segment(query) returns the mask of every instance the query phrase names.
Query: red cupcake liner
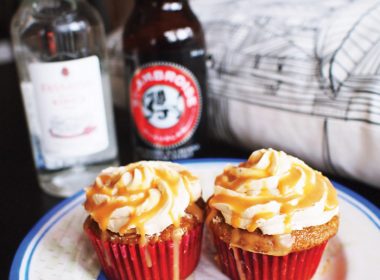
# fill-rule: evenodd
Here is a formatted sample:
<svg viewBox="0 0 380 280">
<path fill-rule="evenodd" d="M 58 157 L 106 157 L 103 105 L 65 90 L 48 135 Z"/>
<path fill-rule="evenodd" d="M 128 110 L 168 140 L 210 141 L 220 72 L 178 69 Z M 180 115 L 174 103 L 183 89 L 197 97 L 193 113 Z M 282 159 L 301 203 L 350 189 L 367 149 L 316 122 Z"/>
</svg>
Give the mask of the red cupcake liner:
<svg viewBox="0 0 380 280">
<path fill-rule="evenodd" d="M 316 271 L 320 262 L 322 255 L 327 243 L 327 241 L 318 246 L 303 251 L 291 253 L 285 256 L 273 256 L 246 251 L 236 247 L 234 249 L 214 235 L 214 240 L 218 255 L 219 264 L 224 274 L 228 275 L 232 279 L 237 279 L 256 280 L 260 279 L 271 280 L 310 280 Z"/>
<path fill-rule="evenodd" d="M 158 242 L 154 244 L 148 244 L 144 246 L 115 243 L 108 241 L 103 241 L 87 228 L 86 232 L 98 256 L 102 269 L 109 280 L 169 280 L 174 279 L 175 253 L 175 246 L 173 241 Z M 183 235 L 178 245 L 178 255 L 179 273 L 180 279 L 184 279 L 190 275 L 195 269 L 200 259 L 203 224 L 199 224 L 195 228 Z"/>
</svg>

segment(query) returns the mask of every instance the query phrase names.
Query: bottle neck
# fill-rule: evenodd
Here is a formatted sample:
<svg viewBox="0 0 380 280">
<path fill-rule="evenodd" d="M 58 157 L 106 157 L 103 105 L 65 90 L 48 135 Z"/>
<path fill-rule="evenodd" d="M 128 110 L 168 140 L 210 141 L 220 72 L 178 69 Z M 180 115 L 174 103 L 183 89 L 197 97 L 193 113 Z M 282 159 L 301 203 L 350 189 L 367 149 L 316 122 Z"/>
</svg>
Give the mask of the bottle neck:
<svg viewBox="0 0 380 280">
<path fill-rule="evenodd" d="M 156 9 L 169 12 L 174 11 L 179 11 L 185 9 L 183 8 L 188 8 L 188 0 L 136 0 L 135 2 L 136 8 L 141 9 L 149 8 L 152 9 Z"/>
<path fill-rule="evenodd" d="M 189 1 L 187 0 L 137 0 L 136 3 L 137 4 L 141 4 L 139 3 L 144 4 L 149 3 L 156 4 L 173 3 L 184 3 Z"/>
<path fill-rule="evenodd" d="M 31 6 L 33 11 L 34 15 L 49 17 L 65 16 L 74 12 L 77 10 L 78 6 L 83 0 L 24 0 L 24 5 Z"/>
<path fill-rule="evenodd" d="M 61 3 L 76 4 L 78 2 L 83 1 L 81 0 L 23 0 L 23 3 L 34 4 L 43 4 L 50 5 L 54 5 L 58 6 L 63 4 Z"/>
</svg>

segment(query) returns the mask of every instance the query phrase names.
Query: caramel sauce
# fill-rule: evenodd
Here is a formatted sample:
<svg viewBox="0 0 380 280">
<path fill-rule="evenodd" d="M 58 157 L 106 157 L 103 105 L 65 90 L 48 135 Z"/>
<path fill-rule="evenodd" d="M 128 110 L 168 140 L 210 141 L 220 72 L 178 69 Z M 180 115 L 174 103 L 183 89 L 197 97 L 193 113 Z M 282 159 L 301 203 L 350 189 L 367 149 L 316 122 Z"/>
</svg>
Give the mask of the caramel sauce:
<svg viewBox="0 0 380 280">
<path fill-rule="evenodd" d="M 229 244 L 231 248 L 241 248 L 242 250 L 259 253 L 263 253 L 276 256 L 283 256 L 289 254 L 291 251 L 294 243 L 291 235 L 286 234 L 271 236 L 262 234 L 259 229 L 252 232 L 238 228 L 235 228 L 225 223 L 223 218 L 218 211 L 210 211 L 207 218 L 208 223 L 207 224 L 211 231 L 218 236 L 225 242 Z"/>
<path fill-rule="evenodd" d="M 114 210 L 125 206 L 125 203 L 117 201 L 113 201 L 115 202 L 108 203 L 104 203 L 99 206 L 95 209 L 92 210 L 92 216 L 95 220 L 99 221 L 99 226 L 102 230 L 106 230 L 108 224 L 109 218 Z"/>
<path fill-rule="evenodd" d="M 175 280 L 179 280 L 179 274 L 180 276 L 179 269 L 179 242 L 178 240 L 174 240 L 173 243 L 173 278 Z"/>
<path fill-rule="evenodd" d="M 147 242 L 147 240 L 144 228 L 141 224 L 137 224 L 139 225 L 135 228 L 138 228 L 139 230 L 140 237 L 139 242 L 140 246 L 144 246 Z"/>
<path fill-rule="evenodd" d="M 191 203 L 187 208 L 187 212 L 191 214 L 196 217 L 198 221 L 203 221 L 204 219 L 204 211 L 195 203 Z"/>
<path fill-rule="evenodd" d="M 182 240 L 183 233 L 182 231 L 176 230 L 175 234 L 173 236 L 173 280 L 179 280 L 180 278 L 180 273 L 179 268 L 180 270 L 179 259 L 179 245 L 181 238 Z"/>
<path fill-rule="evenodd" d="M 261 189 L 260 196 L 267 197 L 273 196 L 272 195 L 272 194 L 270 190 L 268 188 L 264 187 Z"/>
<path fill-rule="evenodd" d="M 144 254 L 145 256 L 145 260 L 147 267 L 150 267 L 148 268 L 152 267 L 152 261 L 151 256 L 148 249 L 148 246 L 145 246 L 145 250 Z"/>
<path fill-rule="evenodd" d="M 241 214 L 234 212 L 232 212 L 231 220 L 231 224 L 234 228 L 238 228 L 240 225 L 240 220 L 241 222 L 240 215 Z"/>
<path fill-rule="evenodd" d="M 165 204 L 169 199 L 167 193 L 163 192 L 165 193 L 161 193 L 161 197 L 158 203 L 152 208 L 150 210 L 140 214 L 141 215 L 131 215 L 129 220 L 124 226 L 120 228 L 120 233 L 123 234 L 128 231 L 128 229 L 134 226 L 138 229 L 140 235 L 144 235 L 141 233 L 143 230 L 143 226 L 146 221 L 152 219 L 152 218 Z M 108 214 L 111 216 L 112 212 Z"/>
<path fill-rule="evenodd" d="M 231 247 L 237 247 L 242 249 L 246 251 L 253 251 L 261 253 L 259 248 L 252 250 L 252 248 L 256 248 L 262 241 L 261 237 L 258 235 L 254 235 L 250 234 L 250 232 L 239 229 L 233 229 L 231 236 Z M 273 255 L 286 255 L 290 253 L 292 249 L 292 243 L 288 244 L 283 242 L 280 235 L 274 235 L 272 241 L 273 251 L 266 253 Z"/>
<path fill-rule="evenodd" d="M 275 153 L 271 153 L 270 156 L 270 166 L 268 168 L 270 171 L 270 175 L 275 174 L 277 171 L 279 167 L 277 157 L 276 159 Z"/>
<path fill-rule="evenodd" d="M 265 197 L 233 197 L 226 195 L 221 194 L 217 194 L 210 199 L 209 204 L 211 206 L 216 203 L 223 203 L 229 205 L 232 211 L 231 225 L 236 228 L 240 227 L 241 218 L 241 214 L 248 208 L 255 205 L 260 204 L 265 204 L 272 201 L 276 201 L 280 203 L 286 203 L 287 201 L 300 197 L 296 193 L 296 195 L 280 197 L 272 195 L 269 195 Z M 255 225 L 258 219 L 267 219 L 272 218 L 275 214 L 268 215 L 268 213 L 263 213 L 263 216 L 258 214 L 254 217 L 253 217 L 252 221 L 249 226 L 249 231 L 253 231 L 255 229 Z M 290 206 L 288 211 L 293 208 Z"/>
<path fill-rule="evenodd" d="M 231 184 L 230 183 L 229 187 L 231 190 L 235 190 L 240 187 L 244 185 L 246 185 L 249 180 L 246 178 L 240 178 L 233 180 Z M 222 184 L 221 186 L 223 186 Z"/>
<path fill-rule="evenodd" d="M 190 184 L 188 179 L 186 178 L 188 177 L 183 177 L 183 179 L 182 180 L 186 190 L 188 193 L 190 197 L 190 200 L 193 201 L 195 200 L 195 198 L 192 193 L 190 189 Z"/>
<path fill-rule="evenodd" d="M 231 245 L 234 244 L 234 245 L 239 244 L 240 238 L 241 237 L 240 234 L 240 230 L 236 228 L 234 228 L 233 230 L 232 228 L 231 237 Z"/>
<path fill-rule="evenodd" d="M 281 203 L 285 203 L 301 196 L 298 194 L 293 194 L 282 197 L 273 195 L 252 197 L 231 197 L 230 195 L 222 194 L 216 194 L 210 199 L 209 203 L 211 206 L 217 203 L 223 203 L 229 205 L 233 211 L 239 214 L 243 212 L 248 208 L 255 205 L 261 204 L 265 204 L 269 202 L 274 201 Z"/>
<path fill-rule="evenodd" d="M 166 170 L 162 170 L 159 169 L 155 170 L 156 177 L 157 175 L 162 181 L 166 182 L 169 187 L 174 195 L 177 196 L 178 196 L 178 190 L 177 186 L 178 186 L 180 180 L 180 176 L 172 173 L 170 173 Z"/>
<path fill-rule="evenodd" d="M 174 216 L 175 215 L 171 212 L 173 211 L 170 211 L 169 214 L 170 217 L 173 225 L 176 227 L 179 227 L 180 222 L 178 218 Z"/>
<path fill-rule="evenodd" d="M 132 207 L 136 207 L 140 205 L 149 197 L 149 192 L 147 191 L 142 192 L 143 196 L 141 197 L 136 197 L 136 195 L 133 199 L 133 196 L 126 196 L 126 197 L 128 200 L 129 201 L 125 204 Z"/>
<path fill-rule="evenodd" d="M 97 193 L 99 194 L 112 195 L 112 189 L 104 187 L 101 187 L 96 184 L 95 184 L 86 190 L 87 196 L 88 197 L 92 196 Z"/>
<path fill-rule="evenodd" d="M 327 185 L 328 191 L 328 193 L 326 202 L 325 206 L 325 210 L 331 210 L 335 208 L 338 204 L 337 194 L 336 190 L 331 183 L 327 178 L 324 178 Z"/>
<path fill-rule="evenodd" d="M 294 241 L 291 234 L 289 233 L 284 233 L 286 234 L 274 235 L 273 238 L 275 239 L 275 243 L 277 244 L 281 244 L 282 254 L 287 253 L 288 253 L 291 251 Z"/>
<path fill-rule="evenodd" d="M 270 212 L 262 212 L 264 213 L 259 213 L 254 216 L 251 222 L 247 227 L 247 230 L 250 232 L 252 232 L 256 230 L 258 226 L 257 223 L 260 219 L 264 219 L 267 220 L 274 217 L 275 215 L 274 213 Z"/>
<path fill-rule="evenodd" d="M 262 178 L 267 177 L 270 175 L 270 171 L 266 170 L 258 169 L 252 169 L 245 167 L 237 167 L 239 168 L 230 169 L 229 172 L 231 175 L 239 178 L 243 178 L 258 179 Z"/>
<path fill-rule="evenodd" d="M 299 179 L 301 178 L 302 174 L 301 170 L 298 169 L 293 167 L 289 172 L 288 174 L 287 174 L 279 180 L 278 188 L 280 192 L 282 195 L 286 194 L 291 191 L 294 186 Z"/>
<path fill-rule="evenodd" d="M 232 166 L 226 167 L 223 173 L 216 177 L 215 184 L 222 189 L 208 201 L 211 208 L 216 204 L 227 204 L 231 211 L 231 226 L 235 228 L 239 228 L 241 224 L 241 215 L 249 208 L 256 205 L 262 205 L 273 201 L 278 202 L 281 206 L 279 214 L 284 215 L 285 233 L 291 232 L 291 225 L 292 217 L 295 211 L 311 207 L 323 199 L 327 191 L 327 198 L 325 204 L 325 210 L 330 210 L 336 208 L 338 204 L 336 191 L 328 179 L 321 174 L 300 161 L 292 161 L 289 170 L 280 175 L 277 187 L 279 195 L 273 193 L 264 185 L 261 189 L 259 195 L 247 195 L 252 181 L 276 175 L 279 169 L 281 157 L 288 156 L 279 152 L 271 150 L 261 150 L 257 153 L 253 153 L 246 163 L 242 163 L 237 167 Z M 257 226 L 258 219 L 269 219 L 274 217 L 274 213 L 261 213 L 255 215 L 247 227 L 248 232 L 256 231 Z M 264 155 L 269 157 L 269 164 L 263 168 L 256 167 Z M 229 190 L 237 192 L 236 196 L 230 194 L 224 193 L 223 188 Z M 297 184 L 299 184 L 300 180 L 305 180 L 302 189 L 298 189 Z"/>
<path fill-rule="evenodd" d="M 240 280 L 246 280 L 245 274 L 243 268 L 242 262 L 239 255 L 238 250 L 238 249 L 234 247 L 232 248 L 235 261 L 239 277 Z"/>
<path fill-rule="evenodd" d="M 217 212 L 218 212 L 215 208 L 211 208 L 210 207 L 209 212 L 207 216 L 205 221 L 206 225 L 209 225 L 212 221 L 213 218 L 217 216 Z"/>
<path fill-rule="evenodd" d="M 143 184 L 144 186 L 144 182 L 146 181 L 145 169 L 144 171 L 143 167 L 139 166 L 135 169 L 138 169 L 140 171 L 141 175 L 142 186 Z"/>
<path fill-rule="evenodd" d="M 104 186 L 108 186 L 110 184 L 111 180 L 111 176 L 108 174 L 102 174 L 98 176 L 97 180 L 97 182 L 98 180 L 97 185 Z"/>
<path fill-rule="evenodd" d="M 293 230 L 291 230 L 291 226 L 292 216 L 288 214 L 291 212 L 289 211 L 285 213 L 287 213 L 287 214 L 284 219 L 284 224 L 285 228 L 284 231 L 285 233 L 289 233 Z"/>
<path fill-rule="evenodd" d="M 121 174 L 116 174 L 118 175 L 115 175 L 112 177 L 110 182 L 107 186 L 107 187 L 111 187 L 111 188 L 120 180 L 121 176 Z"/>
<path fill-rule="evenodd" d="M 265 153 L 263 152 L 259 153 L 253 154 L 248 158 L 248 161 L 246 162 L 241 163 L 239 166 L 246 166 L 244 167 L 252 166 L 256 165 L 261 159 L 263 154 Z"/>
<path fill-rule="evenodd" d="M 180 170 L 179 173 L 183 178 L 186 178 L 192 181 L 198 180 L 199 179 L 190 172 L 191 171 L 185 170 Z"/>
<path fill-rule="evenodd" d="M 298 203 L 297 206 L 298 209 L 302 209 L 305 208 L 310 207 L 322 199 L 324 192 L 326 191 L 322 182 L 319 182 L 321 185 L 318 187 L 310 185 L 305 186 L 305 193 Z"/>
<path fill-rule="evenodd" d="M 203 211 L 195 204 L 191 189 L 191 180 L 198 180 L 188 170 L 168 170 L 164 168 L 156 168 L 149 166 L 145 166 L 135 163 L 127 166 L 122 170 L 112 173 L 103 173 L 98 176 L 94 184 L 86 190 L 86 201 L 84 204 L 85 209 L 90 212 L 93 219 L 99 224 L 99 228 L 104 231 L 107 229 L 111 215 L 115 210 L 127 206 L 132 208 L 128 218 L 126 216 L 126 223 L 120 227 L 119 232 L 122 235 L 127 234 L 132 228 L 141 236 L 140 243 L 145 244 L 146 240 L 144 228 L 144 224 L 155 216 L 165 204 L 170 203 L 169 215 L 175 227 L 180 227 L 181 214 L 174 214 L 172 210 L 174 206 L 174 200 L 180 195 L 178 186 L 182 183 L 190 197 L 190 204 L 189 211 L 201 221 L 203 218 Z M 158 189 L 161 193 L 158 203 L 151 208 L 137 214 L 135 209 L 148 200 L 150 195 L 149 189 Z M 102 202 L 97 204 L 92 197 L 97 194 L 105 195 L 109 197 Z M 124 185 L 122 177 L 127 171 L 131 175 L 131 180 L 128 185 Z M 148 176 L 148 172 L 154 173 Z"/>
<path fill-rule="evenodd" d="M 289 213 L 293 212 L 296 207 L 297 206 L 294 206 L 288 203 L 284 203 L 281 207 L 280 209 L 280 213 L 283 214 Z"/>
</svg>

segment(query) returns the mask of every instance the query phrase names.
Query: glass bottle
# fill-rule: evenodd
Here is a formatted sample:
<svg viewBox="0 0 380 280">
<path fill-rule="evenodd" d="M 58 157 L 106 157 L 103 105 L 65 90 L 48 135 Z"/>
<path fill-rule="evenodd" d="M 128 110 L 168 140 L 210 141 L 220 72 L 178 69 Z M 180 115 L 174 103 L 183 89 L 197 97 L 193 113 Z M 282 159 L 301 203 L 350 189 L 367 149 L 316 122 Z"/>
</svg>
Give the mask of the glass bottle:
<svg viewBox="0 0 380 280">
<path fill-rule="evenodd" d="M 58 196 L 68 196 L 91 183 L 101 169 L 118 163 L 110 84 L 107 65 L 104 28 L 100 16 L 85 0 L 24 0 L 12 20 L 11 31 L 14 51 L 16 59 L 21 89 L 31 140 L 33 155 L 40 185 L 47 193 Z"/>
<path fill-rule="evenodd" d="M 123 50 L 125 58 L 125 63 L 128 97 L 134 134 L 134 159 L 176 160 L 196 157 L 200 155 L 207 141 L 207 126 L 206 115 L 207 111 L 205 42 L 202 27 L 196 16 L 192 11 L 187 0 L 137 0 L 131 15 L 126 23 L 123 34 Z"/>
</svg>

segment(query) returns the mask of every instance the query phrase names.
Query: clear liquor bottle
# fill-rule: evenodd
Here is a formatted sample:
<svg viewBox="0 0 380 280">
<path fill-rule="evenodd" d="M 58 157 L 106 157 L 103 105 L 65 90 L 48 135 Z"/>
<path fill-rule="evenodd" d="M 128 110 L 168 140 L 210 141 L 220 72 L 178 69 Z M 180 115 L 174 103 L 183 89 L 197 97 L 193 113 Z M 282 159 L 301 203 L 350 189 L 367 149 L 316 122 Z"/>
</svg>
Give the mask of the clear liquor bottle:
<svg viewBox="0 0 380 280">
<path fill-rule="evenodd" d="M 24 0 L 13 18 L 11 29 L 13 45 L 19 76 L 21 89 L 31 140 L 33 155 L 40 185 L 48 193 L 59 196 L 68 196 L 91 183 L 101 168 L 118 163 L 110 84 L 107 65 L 104 28 L 100 16 L 85 0 Z"/>
</svg>

